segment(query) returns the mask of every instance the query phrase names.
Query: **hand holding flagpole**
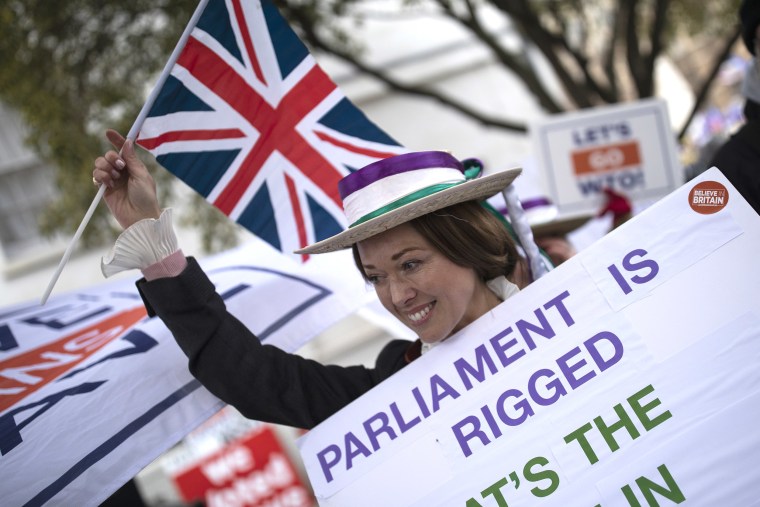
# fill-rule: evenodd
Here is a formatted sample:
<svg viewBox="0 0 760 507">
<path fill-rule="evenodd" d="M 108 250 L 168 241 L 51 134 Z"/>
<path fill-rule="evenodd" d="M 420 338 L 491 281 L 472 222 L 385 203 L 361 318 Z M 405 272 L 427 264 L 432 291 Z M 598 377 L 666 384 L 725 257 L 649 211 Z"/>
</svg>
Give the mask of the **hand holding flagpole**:
<svg viewBox="0 0 760 507">
<path fill-rule="evenodd" d="M 201 0 L 198 5 L 175 48 L 134 123 L 127 135 L 127 140 L 135 141 L 143 124 L 159 93 L 184 47 L 190 35 L 207 4 L 208 0 Z M 84 230 L 107 189 L 106 185 L 101 184 L 91 204 L 77 230 L 68 245 L 60 262 L 41 299 L 41 305 L 45 304 L 52 290 Z"/>
</svg>

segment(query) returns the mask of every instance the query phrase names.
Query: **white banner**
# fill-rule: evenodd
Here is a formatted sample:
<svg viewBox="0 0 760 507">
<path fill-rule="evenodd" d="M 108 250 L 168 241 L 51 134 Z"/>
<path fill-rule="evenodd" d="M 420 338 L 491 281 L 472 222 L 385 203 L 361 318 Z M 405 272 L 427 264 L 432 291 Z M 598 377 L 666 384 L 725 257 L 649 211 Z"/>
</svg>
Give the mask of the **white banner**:
<svg viewBox="0 0 760 507">
<path fill-rule="evenodd" d="M 760 219 L 718 170 L 712 168 L 537 281 L 298 440 L 309 477 L 321 506 L 457 506 L 466 507 L 543 505 L 593 507 L 656 505 L 755 505 L 760 495 L 760 435 L 755 427 L 760 411 L 760 272 L 756 260 L 760 245 Z"/>
<path fill-rule="evenodd" d="M 595 213 L 601 209 L 606 199 L 602 189 L 607 187 L 625 195 L 632 200 L 651 200 L 661 198 L 677 188 L 683 180 L 678 160 L 675 138 L 671 130 L 666 103 L 658 98 L 550 116 L 531 127 L 531 135 L 543 184 L 553 202 L 563 215 Z"/>
<path fill-rule="evenodd" d="M 96 506 L 178 440 L 224 406 L 188 373 L 187 359 L 158 318 L 148 319 L 132 279 L 108 283 L 51 298 L 43 308 L 36 304 L 17 305 L 0 310 L 0 497 L 4 506 L 39 505 Z M 258 240 L 239 249 L 207 259 L 201 263 L 231 310 L 265 342 L 292 351 L 367 301 L 367 288 L 352 265 L 349 251 L 315 257 L 305 265 L 297 264 Z"/>
</svg>

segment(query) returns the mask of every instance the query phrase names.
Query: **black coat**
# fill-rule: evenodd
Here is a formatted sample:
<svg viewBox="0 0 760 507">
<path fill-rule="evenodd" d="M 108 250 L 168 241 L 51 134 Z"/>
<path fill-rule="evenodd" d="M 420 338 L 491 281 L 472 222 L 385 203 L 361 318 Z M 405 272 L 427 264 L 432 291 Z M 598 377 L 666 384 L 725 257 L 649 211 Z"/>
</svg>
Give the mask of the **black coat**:
<svg viewBox="0 0 760 507">
<path fill-rule="evenodd" d="M 759 215 L 760 213 L 760 119 L 748 114 L 748 120 L 718 151 L 713 158 L 709 166 L 716 166 L 737 189 Z M 747 105 L 755 105 L 750 100 Z M 745 113 L 750 110 L 750 108 L 745 108 Z"/>
<path fill-rule="evenodd" d="M 419 343 L 405 340 L 393 340 L 384 347 L 377 359 L 375 368 L 360 366 L 344 367 L 326 365 L 291 354 L 271 345 L 262 344 L 249 329 L 227 311 L 224 302 L 196 261 L 190 256 L 186 269 L 177 277 L 163 278 L 148 282 L 144 278 L 136 283 L 150 316 L 157 315 L 165 323 L 188 358 L 190 372 L 212 393 L 250 419 L 310 429 L 409 363 L 418 353 Z"/>
</svg>

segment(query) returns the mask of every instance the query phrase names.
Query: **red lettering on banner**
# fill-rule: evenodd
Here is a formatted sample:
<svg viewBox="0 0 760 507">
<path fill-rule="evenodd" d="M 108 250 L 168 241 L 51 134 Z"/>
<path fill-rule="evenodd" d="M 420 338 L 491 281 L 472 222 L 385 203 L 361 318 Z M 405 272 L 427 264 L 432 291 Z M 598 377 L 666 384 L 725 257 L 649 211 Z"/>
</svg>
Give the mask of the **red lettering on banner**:
<svg viewBox="0 0 760 507">
<path fill-rule="evenodd" d="M 0 413 L 32 393 L 38 390 L 83 362 L 100 349 L 127 331 L 147 314 L 143 306 L 118 313 L 74 334 L 0 362 Z"/>
<path fill-rule="evenodd" d="M 176 475 L 174 480 L 183 499 L 189 502 L 201 500 L 209 507 L 234 507 L 274 505 L 285 507 L 311 507 L 315 501 L 302 484 L 294 468 L 271 427 L 263 426 Z"/>
</svg>

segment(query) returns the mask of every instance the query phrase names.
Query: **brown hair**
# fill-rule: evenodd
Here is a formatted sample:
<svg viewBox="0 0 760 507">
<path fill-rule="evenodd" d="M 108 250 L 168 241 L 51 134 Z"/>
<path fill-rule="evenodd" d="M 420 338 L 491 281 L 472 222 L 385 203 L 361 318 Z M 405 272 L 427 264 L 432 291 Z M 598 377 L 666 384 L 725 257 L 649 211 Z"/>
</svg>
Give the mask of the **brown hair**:
<svg viewBox="0 0 760 507">
<path fill-rule="evenodd" d="M 485 281 L 501 276 L 510 277 L 518 259 L 518 254 L 513 241 L 504 224 L 495 216 L 476 201 L 467 201 L 429 213 L 414 219 L 409 222 L 425 239 L 453 263 L 465 267 L 472 267 L 480 278 Z M 352 247 L 355 264 L 364 278 L 367 279 L 355 243 Z"/>
</svg>

